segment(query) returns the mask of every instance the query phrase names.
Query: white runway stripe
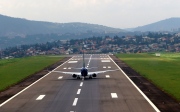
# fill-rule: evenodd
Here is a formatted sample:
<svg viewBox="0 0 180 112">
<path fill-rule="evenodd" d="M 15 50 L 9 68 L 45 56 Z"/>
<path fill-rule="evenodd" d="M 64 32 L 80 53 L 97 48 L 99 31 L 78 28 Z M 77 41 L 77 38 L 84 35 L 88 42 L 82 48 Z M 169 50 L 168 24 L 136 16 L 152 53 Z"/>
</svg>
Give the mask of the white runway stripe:
<svg viewBox="0 0 180 112">
<path fill-rule="evenodd" d="M 106 75 L 106 78 L 110 78 L 110 76 L 108 75 Z"/>
<path fill-rule="evenodd" d="M 70 61 L 67 63 L 77 63 L 79 61 Z"/>
<path fill-rule="evenodd" d="M 110 62 L 110 60 L 101 60 L 101 62 Z"/>
<path fill-rule="evenodd" d="M 111 93 L 111 97 L 114 98 L 118 98 L 117 94 L 115 93 Z"/>
<path fill-rule="evenodd" d="M 42 100 L 45 96 L 46 95 L 41 95 L 35 100 Z"/>
<path fill-rule="evenodd" d="M 77 94 L 80 94 L 81 90 L 82 89 L 78 89 Z"/>
<path fill-rule="evenodd" d="M 83 82 L 82 83 L 81 81 L 80 86 L 83 86 Z"/>
<path fill-rule="evenodd" d="M 73 106 L 76 106 L 78 99 L 79 98 L 75 98 L 73 104 Z"/>
<path fill-rule="evenodd" d="M 60 76 L 59 78 L 58 76 L 58 79 L 62 79 L 63 77 L 64 76 Z"/>
</svg>

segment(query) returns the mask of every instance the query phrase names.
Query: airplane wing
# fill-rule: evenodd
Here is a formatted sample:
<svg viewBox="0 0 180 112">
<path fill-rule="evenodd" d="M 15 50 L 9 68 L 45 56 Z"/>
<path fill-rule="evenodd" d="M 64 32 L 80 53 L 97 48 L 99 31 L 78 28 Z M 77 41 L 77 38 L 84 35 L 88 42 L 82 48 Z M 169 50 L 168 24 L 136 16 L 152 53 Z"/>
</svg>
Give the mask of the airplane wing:
<svg viewBox="0 0 180 112">
<path fill-rule="evenodd" d="M 92 72 L 88 72 L 88 75 L 90 75 L 102 73 L 113 71 L 116 71 L 120 69 L 114 69 L 116 70 L 111 70 L 99 71 Z"/>
<path fill-rule="evenodd" d="M 98 71 L 92 72 L 88 72 L 88 75 L 98 74 L 112 71 L 116 71 L 120 69 L 114 69 L 116 70 L 112 70 Z M 54 72 L 58 73 L 71 74 L 71 75 L 75 74 L 79 76 L 82 74 L 79 72 L 71 72 L 57 71 L 51 71 Z"/>
<path fill-rule="evenodd" d="M 73 69 L 82 69 L 82 67 L 80 68 L 76 68 L 70 67 Z M 89 69 L 98 68 L 96 67 L 90 67 L 92 68 L 87 68 Z"/>
<path fill-rule="evenodd" d="M 82 74 L 79 72 L 70 72 L 58 71 L 52 71 L 58 73 L 71 74 L 71 75 L 75 74 L 80 76 Z"/>
</svg>

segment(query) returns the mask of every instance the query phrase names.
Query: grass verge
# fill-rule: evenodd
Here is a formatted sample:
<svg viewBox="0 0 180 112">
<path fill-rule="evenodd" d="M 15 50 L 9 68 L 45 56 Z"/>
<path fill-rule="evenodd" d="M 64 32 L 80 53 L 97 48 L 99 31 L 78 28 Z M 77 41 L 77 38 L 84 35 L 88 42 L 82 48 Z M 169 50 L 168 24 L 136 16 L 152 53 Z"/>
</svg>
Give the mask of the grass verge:
<svg viewBox="0 0 180 112">
<path fill-rule="evenodd" d="M 144 53 L 140 54 L 117 54 L 117 56 L 131 67 L 143 76 L 147 78 L 147 79 L 151 81 L 157 86 L 174 97 L 179 101 L 180 101 L 180 53 L 162 53 L 160 57 L 156 57 L 155 54 L 151 54 Z"/>
<path fill-rule="evenodd" d="M 64 57 L 59 57 L 41 56 L 36 56 L 32 57 L 20 58 L 4 60 L 0 60 L 0 91 L 1 91 L 12 85 L 13 85 L 19 82 L 29 76 L 41 70 L 50 65 L 51 65 L 59 60 L 60 60 Z"/>
</svg>

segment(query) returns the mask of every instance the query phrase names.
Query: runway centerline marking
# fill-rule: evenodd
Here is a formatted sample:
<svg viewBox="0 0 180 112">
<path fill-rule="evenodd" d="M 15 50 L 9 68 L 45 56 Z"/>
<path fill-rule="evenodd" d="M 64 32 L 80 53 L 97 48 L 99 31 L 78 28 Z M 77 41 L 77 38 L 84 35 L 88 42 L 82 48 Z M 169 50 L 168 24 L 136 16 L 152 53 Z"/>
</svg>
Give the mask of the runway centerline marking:
<svg viewBox="0 0 180 112">
<path fill-rule="evenodd" d="M 106 68 L 106 66 L 103 66 L 103 68 Z"/>
<path fill-rule="evenodd" d="M 111 66 L 108 66 L 108 68 L 111 68 Z"/>
<path fill-rule="evenodd" d="M 64 68 L 62 69 L 66 69 L 68 68 Z"/>
<path fill-rule="evenodd" d="M 117 94 L 115 93 L 111 93 L 111 97 L 114 98 L 118 98 Z"/>
<path fill-rule="evenodd" d="M 91 55 L 89 60 L 87 66 L 89 66 L 92 56 L 93 55 Z"/>
<path fill-rule="evenodd" d="M 106 75 L 106 78 L 110 78 L 110 76 L 108 75 Z"/>
<path fill-rule="evenodd" d="M 46 95 L 41 95 L 35 100 L 42 100 L 45 96 Z"/>
<path fill-rule="evenodd" d="M 81 90 L 82 89 L 78 89 L 77 94 L 80 94 Z"/>
<path fill-rule="evenodd" d="M 83 82 L 81 82 L 80 84 L 81 88 L 83 86 Z"/>
<path fill-rule="evenodd" d="M 58 79 L 62 79 L 63 77 L 64 76 L 60 76 L 59 78 L 58 76 Z"/>
<path fill-rule="evenodd" d="M 73 104 L 73 106 L 76 106 L 78 99 L 79 98 L 75 98 Z"/>
</svg>

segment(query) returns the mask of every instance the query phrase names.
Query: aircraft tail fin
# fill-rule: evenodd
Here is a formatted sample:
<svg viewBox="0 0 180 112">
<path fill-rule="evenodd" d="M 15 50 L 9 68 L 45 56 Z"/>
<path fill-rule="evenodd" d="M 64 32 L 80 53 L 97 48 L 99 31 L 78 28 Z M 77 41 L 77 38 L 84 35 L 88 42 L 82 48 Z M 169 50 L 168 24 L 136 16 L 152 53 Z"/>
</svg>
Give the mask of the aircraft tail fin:
<svg viewBox="0 0 180 112">
<path fill-rule="evenodd" d="M 85 68 L 85 64 L 84 55 L 84 48 L 83 50 L 83 68 Z"/>
</svg>

